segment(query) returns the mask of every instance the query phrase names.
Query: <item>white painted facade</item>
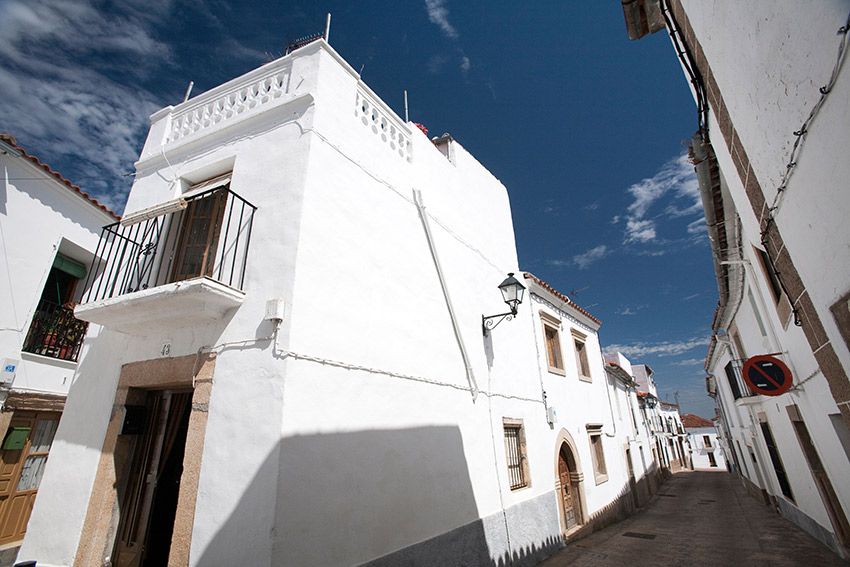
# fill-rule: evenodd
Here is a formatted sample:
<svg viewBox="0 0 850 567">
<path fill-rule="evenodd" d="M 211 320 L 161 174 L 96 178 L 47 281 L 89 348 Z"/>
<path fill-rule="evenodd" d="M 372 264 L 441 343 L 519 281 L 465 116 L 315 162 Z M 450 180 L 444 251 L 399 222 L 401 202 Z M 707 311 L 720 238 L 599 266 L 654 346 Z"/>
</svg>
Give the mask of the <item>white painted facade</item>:
<svg viewBox="0 0 850 567">
<path fill-rule="evenodd" d="M 850 139 L 850 77 L 844 64 L 814 120 L 808 126 L 784 193 L 777 197 L 797 133 L 821 96 L 820 87 L 829 82 L 848 23 L 847 3 L 833 1 L 802 5 L 766 1 L 740 3 L 675 0 L 663 4 L 672 5 L 682 37 L 687 38 L 692 64 L 701 70 L 708 100 L 707 129 L 720 177 L 713 188 L 706 177 L 701 179 L 720 288 L 729 290 L 713 322 L 714 335 L 706 365 L 709 392 L 715 397 L 722 420 L 721 429 L 731 462 L 749 483 L 777 503 L 780 512 L 839 553 L 848 555 L 850 536 L 846 518 L 850 515 L 850 456 L 846 440 L 850 434 L 850 351 L 846 326 L 842 335 L 840 317 L 847 315 L 850 274 L 850 226 L 846 221 L 850 198 L 847 186 L 850 164 L 845 155 Z M 753 395 L 741 375 L 742 363 L 752 356 L 776 354 L 793 374 L 793 389 L 777 397 Z M 783 246 L 771 251 L 783 290 L 778 294 L 762 261 L 766 208 L 770 208 Z M 698 177 L 711 161 L 698 149 L 696 156 Z M 719 214 L 725 219 L 715 230 L 710 220 Z M 797 308 L 801 326 L 795 325 L 791 304 Z M 768 449 L 767 433 L 775 439 Z"/>
<path fill-rule="evenodd" d="M 213 387 L 208 410 L 188 564 L 195 565 L 340 565 L 434 559 L 437 546 L 460 545 L 472 563 L 534 562 L 560 544 L 564 522 L 557 490 L 559 444 L 567 438 L 574 449 L 584 524 L 608 513 L 629 488 L 625 448 L 630 442 L 628 422 L 617 414 L 612 398 L 634 405 L 634 392 L 612 391 L 602 363 L 596 320 L 531 276 L 521 278 L 529 289 L 516 317 L 482 335 L 482 316 L 506 311 L 496 287 L 507 272 L 519 272 L 507 190 L 456 141 L 442 150 L 411 124 L 404 124 L 327 44 L 320 40 L 180 105 L 154 114 L 124 217 L 172 201 L 197 182 L 230 173 L 230 190 L 256 205 L 243 285 L 227 286 L 208 278 L 171 283 L 78 306 L 77 315 L 105 325 L 86 346 L 19 560 L 37 559 L 40 565 L 71 565 L 78 553 L 100 461 L 111 416 L 122 366 L 130 362 L 215 352 Z M 509 489 L 504 425 L 505 419 L 521 422 L 526 442 L 527 487 Z M 541 312 L 558 322 L 562 337 L 563 373 L 548 373 Z M 595 474 L 589 436 L 592 429 L 600 431 L 607 472 L 604 479 Z M 579 377 L 571 336 L 573 329 L 583 336 L 590 376 Z M 265 319 L 268 300 L 282 300 L 285 309 L 279 326 Z M 113 531 L 119 519 L 117 506 L 111 521 Z"/>
<path fill-rule="evenodd" d="M 699 427 L 697 428 L 686 428 L 689 443 L 691 450 L 692 465 L 694 470 L 727 470 L 724 449 L 720 446 L 716 430 L 712 427 Z"/>
<path fill-rule="evenodd" d="M 16 366 L 12 384 L 5 384 L 1 395 L 4 400 L 8 390 L 66 395 L 72 383 L 77 363 L 21 350 L 39 306 L 39 300 L 57 254 L 61 254 L 90 266 L 102 226 L 115 219 L 32 161 L 16 144 L 0 138 L 0 272 L 4 275 L 0 280 L 0 359 Z M 82 294 L 82 282 L 78 287 L 77 298 Z"/>
</svg>

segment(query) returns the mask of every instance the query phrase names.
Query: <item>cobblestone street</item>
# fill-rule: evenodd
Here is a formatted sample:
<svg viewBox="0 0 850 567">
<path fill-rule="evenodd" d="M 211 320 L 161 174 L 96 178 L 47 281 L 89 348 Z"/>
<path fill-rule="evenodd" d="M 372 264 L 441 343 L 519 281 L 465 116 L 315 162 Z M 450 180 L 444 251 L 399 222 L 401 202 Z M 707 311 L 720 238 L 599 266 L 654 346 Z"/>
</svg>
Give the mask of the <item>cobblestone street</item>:
<svg viewBox="0 0 850 567">
<path fill-rule="evenodd" d="M 543 563 L 544 567 L 663 566 L 847 566 L 840 558 L 800 529 L 751 497 L 733 476 L 724 472 L 684 472 L 675 475 L 662 487 L 660 493 L 642 512 L 572 544 Z"/>
</svg>

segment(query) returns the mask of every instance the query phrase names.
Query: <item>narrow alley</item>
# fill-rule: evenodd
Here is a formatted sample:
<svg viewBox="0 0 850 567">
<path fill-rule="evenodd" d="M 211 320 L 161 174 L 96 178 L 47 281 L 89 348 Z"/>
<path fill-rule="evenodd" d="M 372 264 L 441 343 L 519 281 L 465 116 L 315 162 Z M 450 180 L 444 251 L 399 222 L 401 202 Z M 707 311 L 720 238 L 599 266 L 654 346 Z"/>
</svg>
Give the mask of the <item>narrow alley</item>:
<svg viewBox="0 0 850 567">
<path fill-rule="evenodd" d="M 613 525 L 574 543 L 541 564 L 546 567 L 663 566 L 833 566 L 847 565 L 836 555 L 796 526 L 749 496 L 733 475 L 723 472 L 681 472 L 673 476 L 644 510 L 624 521 Z"/>
</svg>

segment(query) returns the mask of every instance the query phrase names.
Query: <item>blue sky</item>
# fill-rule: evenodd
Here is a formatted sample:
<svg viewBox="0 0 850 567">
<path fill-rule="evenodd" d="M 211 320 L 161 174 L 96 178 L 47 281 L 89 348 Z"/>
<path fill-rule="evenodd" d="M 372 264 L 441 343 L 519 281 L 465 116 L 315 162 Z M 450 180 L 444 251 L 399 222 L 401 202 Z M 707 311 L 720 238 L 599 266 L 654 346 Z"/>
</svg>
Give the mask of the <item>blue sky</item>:
<svg viewBox="0 0 850 567">
<path fill-rule="evenodd" d="M 714 407 L 704 393 L 702 364 L 717 296 L 693 168 L 685 161 L 686 142 L 696 129 L 696 110 L 671 45 L 662 32 L 633 43 L 628 40 L 619 2 L 491 2 L 444 0 L 397 2 L 242 2 L 154 0 L 113 2 L 1 0 L 0 15 L 0 130 L 15 134 L 21 144 L 120 212 L 131 181 L 128 174 L 143 144 L 149 115 L 162 106 L 179 103 L 190 79 L 196 95 L 282 54 L 288 40 L 323 31 L 326 12 L 334 14 L 330 42 L 388 104 L 402 114 L 404 88 L 410 92 L 410 118 L 425 125 L 434 136 L 448 131 L 504 183 L 510 194 L 521 267 L 554 285 L 604 321 L 600 336 L 604 348 L 621 350 L 633 361 L 652 365 L 662 394 L 671 399 L 678 390 L 684 410 L 711 417 Z"/>
</svg>

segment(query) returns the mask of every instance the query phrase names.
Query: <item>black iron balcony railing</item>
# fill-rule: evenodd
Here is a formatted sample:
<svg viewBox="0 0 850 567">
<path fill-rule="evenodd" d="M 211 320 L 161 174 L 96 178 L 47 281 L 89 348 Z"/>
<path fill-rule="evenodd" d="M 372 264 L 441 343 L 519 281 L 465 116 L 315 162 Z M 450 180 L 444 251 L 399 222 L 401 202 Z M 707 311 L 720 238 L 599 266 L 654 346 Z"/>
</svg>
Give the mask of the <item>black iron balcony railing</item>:
<svg viewBox="0 0 850 567">
<path fill-rule="evenodd" d="M 171 283 L 205 276 L 242 291 L 256 207 L 224 186 L 212 189 L 168 203 L 158 209 L 149 209 L 150 215 L 136 215 L 137 221 L 128 223 L 128 218 L 104 227 L 95 255 L 95 264 L 89 274 L 83 299 L 85 304 Z"/>
<path fill-rule="evenodd" d="M 88 326 L 87 322 L 76 319 L 72 308 L 43 300 L 38 305 L 22 350 L 31 353 L 69 361 L 77 361 L 79 354 Z"/>
</svg>

